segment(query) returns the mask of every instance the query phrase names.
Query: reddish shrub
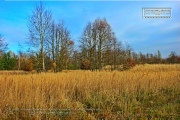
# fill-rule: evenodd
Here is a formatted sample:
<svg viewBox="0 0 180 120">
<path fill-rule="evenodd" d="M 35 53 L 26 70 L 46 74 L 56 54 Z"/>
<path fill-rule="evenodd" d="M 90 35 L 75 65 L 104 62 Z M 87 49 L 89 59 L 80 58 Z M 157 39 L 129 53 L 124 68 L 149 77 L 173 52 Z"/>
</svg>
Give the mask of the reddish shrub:
<svg viewBox="0 0 180 120">
<path fill-rule="evenodd" d="M 81 67 L 81 69 L 87 70 L 90 69 L 91 64 L 89 60 L 88 59 L 84 59 L 82 62 Z"/>
</svg>

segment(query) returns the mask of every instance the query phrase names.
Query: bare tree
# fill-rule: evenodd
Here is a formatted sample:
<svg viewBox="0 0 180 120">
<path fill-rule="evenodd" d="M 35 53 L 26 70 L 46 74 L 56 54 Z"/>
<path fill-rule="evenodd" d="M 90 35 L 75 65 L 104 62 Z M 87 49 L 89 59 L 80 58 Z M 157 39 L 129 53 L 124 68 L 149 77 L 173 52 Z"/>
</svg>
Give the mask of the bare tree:
<svg viewBox="0 0 180 120">
<path fill-rule="evenodd" d="M 89 68 L 93 69 L 95 68 L 95 64 L 96 60 L 95 55 L 96 57 L 96 39 L 94 39 L 94 35 L 95 36 L 93 32 L 93 24 L 89 22 L 85 28 L 82 35 L 80 39 L 80 44 L 81 42 L 80 48 L 82 52 L 82 62 L 87 59 L 90 60 L 91 64 L 91 67 Z"/>
<path fill-rule="evenodd" d="M 66 69 L 68 68 L 68 64 L 70 56 L 73 51 L 73 47 L 74 43 L 71 39 L 70 37 L 70 33 L 68 29 L 65 26 L 63 22 L 59 21 L 60 22 L 58 24 L 55 24 L 54 21 L 51 27 L 51 38 L 49 42 L 48 43 L 50 44 L 46 45 L 50 47 L 48 48 L 51 53 L 51 57 L 53 61 L 53 63 L 56 63 L 55 71 L 63 71 L 61 70 Z"/>
<path fill-rule="evenodd" d="M 29 32 L 29 40 L 28 42 L 30 46 L 31 44 L 31 50 L 36 52 L 40 57 L 39 61 L 42 65 L 42 70 L 45 71 L 45 54 L 44 49 L 46 44 L 45 44 L 47 40 L 50 37 L 48 37 L 52 21 L 52 15 L 50 11 L 46 10 L 42 2 L 40 2 L 39 6 L 36 6 L 28 20 L 29 24 L 28 26 Z"/>
<path fill-rule="evenodd" d="M 3 38 L 1 34 L 0 35 L 0 55 L 2 55 L 2 53 L 6 51 L 8 47 L 8 45 L 9 44 L 5 43 L 5 39 Z"/>
<path fill-rule="evenodd" d="M 56 28 L 54 21 L 52 22 L 51 31 L 51 37 L 50 35 L 51 38 L 49 42 L 51 46 L 50 49 L 50 50 L 52 54 L 52 59 L 54 64 L 55 62 L 55 31 L 56 33 L 55 28 L 56 30 L 55 26 Z"/>
<path fill-rule="evenodd" d="M 82 36 L 80 40 L 81 44 L 80 47 L 83 55 L 83 59 L 88 59 L 91 61 L 93 68 L 101 69 L 106 63 L 107 62 L 105 59 L 106 56 L 108 52 L 111 53 L 112 51 L 113 46 L 116 42 L 115 34 L 112 32 L 111 27 L 107 21 L 105 20 L 107 19 L 101 19 L 97 18 L 93 23 L 88 23 L 83 32 Z"/>
</svg>

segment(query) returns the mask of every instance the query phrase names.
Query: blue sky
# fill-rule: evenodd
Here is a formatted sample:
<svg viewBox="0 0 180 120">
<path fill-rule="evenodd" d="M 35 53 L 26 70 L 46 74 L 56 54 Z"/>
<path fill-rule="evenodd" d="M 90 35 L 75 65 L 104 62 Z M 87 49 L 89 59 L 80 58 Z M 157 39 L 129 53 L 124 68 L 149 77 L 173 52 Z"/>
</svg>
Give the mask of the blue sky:
<svg viewBox="0 0 180 120">
<path fill-rule="evenodd" d="M 63 20 L 68 29 L 70 30 L 72 39 L 73 39 L 78 47 L 78 39 L 81 35 L 84 28 L 88 22 L 93 22 L 97 18 L 106 18 L 116 35 L 119 41 L 123 43 L 127 42 L 131 46 L 135 52 L 150 53 L 156 53 L 159 49 L 163 57 L 167 57 L 171 51 L 175 51 L 178 55 L 180 52 L 180 1 L 158 1 L 160 2 L 154 1 L 116 1 L 112 2 L 108 1 L 93 1 L 88 2 L 78 1 L 69 2 L 61 1 L 46 1 L 45 4 L 47 9 L 51 10 L 51 11 L 56 22 L 59 20 Z M 28 34 L 27 23 L 27 17 L 31 12 L 35 6 L 40 2 L 34 1 L 8 1 L 0 0 L 0 32 L 3 36 L 9 45 L 9 49 L 15 52 L 19 51 L 18 45 L 19 43 L 23 44 L 27 40 L 26 35 Z M 145 7 L 165 7 L 172 8 L 172 19 L 142 19 L 142 8 Z"/>
</svg>

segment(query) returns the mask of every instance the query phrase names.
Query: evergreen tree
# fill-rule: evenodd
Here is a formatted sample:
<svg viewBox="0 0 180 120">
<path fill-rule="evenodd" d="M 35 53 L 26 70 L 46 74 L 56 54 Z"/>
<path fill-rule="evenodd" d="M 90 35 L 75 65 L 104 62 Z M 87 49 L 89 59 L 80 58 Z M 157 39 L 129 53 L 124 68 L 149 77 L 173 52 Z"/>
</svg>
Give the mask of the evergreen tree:
<svg viewBox="0 0 180 120">
<path fill-rule="evenodd" d="M 11 70 L 15 69 L 15 68 L 17 61 L 11 54 L 11 52 L 7 52 L 9 53 L 4 53 L 2 57 L 0 59 L 0 70 Z"/>
</svg>

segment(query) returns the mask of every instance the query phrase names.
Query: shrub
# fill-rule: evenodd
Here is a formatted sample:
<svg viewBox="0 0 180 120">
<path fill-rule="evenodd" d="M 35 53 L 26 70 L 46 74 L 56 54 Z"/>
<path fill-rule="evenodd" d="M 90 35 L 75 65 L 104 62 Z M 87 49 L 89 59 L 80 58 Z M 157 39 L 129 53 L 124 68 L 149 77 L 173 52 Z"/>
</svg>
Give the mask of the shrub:
<svg viewBox="0 0 180 120">
<path fill-rule="evenodd" d="M 91 65 L 90 61 L 88 59 L 84 59 L 82 62 L 81 67 L 81 69 L 85 70 L 89 70 Z"/>
<path fill-rule="evenodd" d="M 35 68 L 32 66 L 34 66 L 31 60 L 29 58 L 28 60 L 24 60 L 22 65 L 21 68 L 22 70 L 27 71 L 31 71 Z"/>
<path fill-rule="evenodd" d="M 135 66 L 137 64 L 130 58 L 129 57 L 126 61 L 126 62 L 123 66 L 123 68 L 124 70 L 129 69 Z"/>
</svg>

